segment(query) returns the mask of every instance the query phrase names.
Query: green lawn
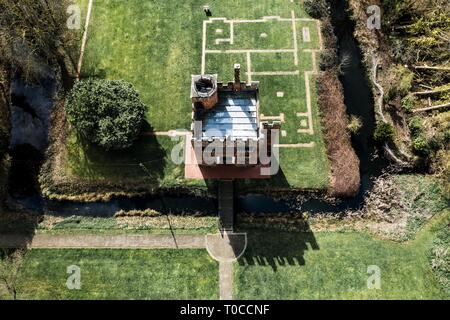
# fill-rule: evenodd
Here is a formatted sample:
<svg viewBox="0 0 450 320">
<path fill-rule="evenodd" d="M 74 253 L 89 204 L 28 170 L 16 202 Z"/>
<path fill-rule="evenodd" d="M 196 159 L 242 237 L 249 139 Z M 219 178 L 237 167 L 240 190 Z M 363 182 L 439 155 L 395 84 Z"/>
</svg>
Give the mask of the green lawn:
<svg viewBox="0 0 450 320">
<path fill-rule="evenodd" d="M 205 250 L 58 250 L 46 250 L 40 249 L 30 251 L 21 273 L 18 294 L 18 299 L 218 299 L 218 265 L 209 256 Z M 70 290 L 65 286 L 68 276 L 66 268 L 72 265 L 81 267 L 81 290 Z"/>
<path fill-rule="evenodd" d="M 128 80 L 137 88 L 144 103 L 148 106 L 146 131 L 165 131 L 175 129 L 189 129 L 191 120 L 190 85 L 191 75 L 201 73 L 203 20 L 208 19 L 201 8 L 206 4 L 211 4 L 214 18 L 221 17 L 232 19 L 260 19 L 265 16 L 279 16 L 290 20 L 292 9 L 297 18 L 307 18 L 300 1 L 268 0 L 255 1 L 247 0 L 235 0 L 211 3 L 204 0 L 188 0 L 182 1 L 102 0 L 94 2 L 89 34 L 82 72 L 82 78 L 93 77 Z M 278 116 L 281 112 L 285 114 L 286 122 L 282 124 L 287 135 L 281 138 L 281 143 L 291 144 L 315 142 L 315 148 L 281 149 L 281 173 L 269 182 L 258 184 L 253 183 L 251 187 L 270 187 L 288 189 L 322 189 L 328 187 L 330 170 L 323 139 L 319 113 L 317 107 L 314 79 L 311 80 L 311 92 L 314 135 L 296 132 L 304 126 L 306 118 L 296 116 L 306 111 L 305 79 L 304 72 L 313 69 L 312 54 L 303 49 L 319 49 L 317 24 L 313 21 L 298 21 L 296 26 L 299 62 L 295 67 L 293 52 L 280 52 L 252 53 L 252 72 L 298 71 L 297 75 L 286 76 L 266 75 L 253 75 L 252 80 L 261 81 L 261 112 L 267 116 Z M 65 163 L 58 174 L 69 181 L 110 183 L 119 183 L 125 186 L 146 183 L 154 188 L 180 186 L 208 187 L 201 181 L 185 181 L 183 165 L 175 165 L 169 156 L 174 142 L 168 137 L 143 137 L 127 152 L 106 153 L 97 148 L 84 145 L 72 131 L 66 146 Z M 216 45 L 215 39 L 229 37 L 230 31 L 229 25 L 220 21 L 208 24 L 206 46 L 207 50 L 280 49 L 293 49 L 293 36 L 292 21 L 272 21 L 261 23 L 235 23 L 235 44 L 224 43 Z M 207 53 L 205 64 L 205 72 L 218 73 L 221 81 L 232 81 L 233 63 L 242 63 L 244 80 L 247 67 L 247 53 L 227 53 L 215 54 Z M 137 164 L 144 162 L 152 175 L 150 183 Z M 310 28 L 311 42 L 303 42 L 302 28 Z M 87 0 L 79 0 L 85 13 Z M 277 92 L 284 92 L 284 97 L 277 97 Z M 217 29 L 221 29 L 223 34 L 217 35 Z"/>
<path fill-rule="evenodd" d="M 449 224 L 450 217 L 448 213 L 437 217 L 421 231 L 413 241 L 401 243 L 376 239 L 369 235 L 355 232 L 342 233 L 336 232 L 298 233 L 249 231 L 249 242 L 247 251 L 235 266 L 235 298 L 240 299 L 450 299 L 450 293 L 445 293 L 438 283 L 432 271 L 427 257 L 437 230 Z M 381 271 L 381 289 L 367 289 L 367 268 L 372 265 L 378 266 Z"/>
</svg>

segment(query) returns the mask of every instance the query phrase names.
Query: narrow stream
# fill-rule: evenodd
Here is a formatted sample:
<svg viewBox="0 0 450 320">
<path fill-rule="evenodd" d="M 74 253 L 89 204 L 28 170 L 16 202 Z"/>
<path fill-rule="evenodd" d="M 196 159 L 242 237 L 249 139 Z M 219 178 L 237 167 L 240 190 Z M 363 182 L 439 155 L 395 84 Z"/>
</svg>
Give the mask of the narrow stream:
<svg viewBox="0 0 450 320">
<path fill-rule="evenodd" d="M 10 179 L 10 191 L 9 205 L 18 208 L 25 208 L 41 213 L 56 213 L 63 215 L 111 216 L 119 210 L 143 209 L 147 208 L 182 214 L 187 211 L 216 214 L 216 200 L 197 197 L 144 197 L 131 199 L 119 198 L 106 202 L 82 203 L 63 201 L 51 201 L 40 198 L 36 185 L 35 176 L 43 157 L 43 153 L 48 142 L 48 124 L 52 106 L 51 102 L 55 88 L 51 83 L 41 88 L 26 88 L 19 82 L 15 82 L 13 93 L 16 106 L 13 106 L 13 168 Z M 285 213 L 307 211 L 311 213 L 330 212 L 341 212 L 346 209 L 355 209 L 362 206 L 364 194 L 372 188 L 372 181 L 387 164 L 384 159 L 376 157 L 376 149 L 372 139 L 375 123 L 374 109 L 372 95 L 362 62 L 362 54 L 353 35 L 354 26 L 348 16 L 346 0 L 338 0 L 332 9 L 333 23 L 339 42 L 339 58 L 346 61 L 341 79 L 344 88 L 345 102 L 348 114 L 360 117 L 363 125 L 359 133 L 352 138 L 352 142 L 361 163 L 362 184 L 357 197 L 331 202 L 324 200 L 322 195 L 306 194 L 281 200 L 262 195 L 248 195 L 236 198 L 237 212 L 266 213 Z M 23 174 L 28 170 L 32 175 Z"/>
</svg>

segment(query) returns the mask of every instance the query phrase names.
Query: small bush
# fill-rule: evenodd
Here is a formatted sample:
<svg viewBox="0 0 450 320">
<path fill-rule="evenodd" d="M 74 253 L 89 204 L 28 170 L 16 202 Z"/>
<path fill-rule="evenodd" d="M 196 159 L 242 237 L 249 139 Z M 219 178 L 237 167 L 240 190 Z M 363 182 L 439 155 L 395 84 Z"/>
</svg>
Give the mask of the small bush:
<svg viewBox="0 0 450 320">
<path fill-rule="evenodd" d="M 321 19 L 329 15 L 330 8 L 326 0 L 305 0 L 304 2 L 305 10 L 311 17 L 317 19 Z"/>
<path fill-rule="evenodd" d="M 67 106 L 68 119 L 71 124 L 83 138 L 108 150 L 113 149 L 119 150 L 130 147 L 137 138 L 140 133 L 144 119 L 146 107 L 140 100 L 138 92 L 129 83 L 122 81 L 94 80 L 86 80 L 76 84 L 69 95 Z"/>
<path fill-rule="evenodd" d="M 428 140 L 429 147 L 431 151 L 436 151 L 445 148 L 445 146 L 444 135 L 439 133 L 435 134 Z"/>
<path fill-rule="evenodd" d="M 350 117 L 349 124 L 347 127 L 351 134 L 357 134 L 361 128 L 362 126 L 362 119 L 358 117 L 353 115 Z"/>
<path fill-rule="evenodd" d="M 381 142 L 385 142 L 392 141 L 394 137 L 394 129 L 392 125 L 388 123 L 379 123 L 376 128 L 374 134 L 374 140 L 381 143 Z"/>
<path fill-rule="evenodd" d="M 388 79 L 389 77 L 389 89 L 385 97 L 387 101 L 392 100 L 397 97 L 405 97 L 409 92 L 412 86 L 412 82 L 414 77 L 414 73 L 407 68 L 401 65 L 396 65 L 390 69 Z"/>
<path fill-rule="evenodd" d="M 405 112 L 410 113 L 413 111 L 415 103 L 415 99 L 413 96 L 409 95 L 402 99 L 401 103 L 402 107 L 405 111 Z"/>
<path fill-rule="evenodd" d="M 403 67 L 401 70 L 400 82 L 397 88 L 397 93 L 398 91 L 399 96 L 404 96 L 408 94 L 412 86 L 413 79 L 415 74 L 408 69 Z"/>
<path fill-rule="evenodd" d="M 431 148 L 427 140 L 427 139 L 422 136 L 417 136 L 419 137 L 414 138 L 412 142 L 413 150 L 419 154 L 425 156 L 429 155 L 431 151 Z"/>
<path fill-rule="evenodd" d="M 414 116 L 409 122 L 409 128 L 412 136 L 415 137 L 419 136 L 423 131 L 423 120 L 418 116 Z"/>
</svg>

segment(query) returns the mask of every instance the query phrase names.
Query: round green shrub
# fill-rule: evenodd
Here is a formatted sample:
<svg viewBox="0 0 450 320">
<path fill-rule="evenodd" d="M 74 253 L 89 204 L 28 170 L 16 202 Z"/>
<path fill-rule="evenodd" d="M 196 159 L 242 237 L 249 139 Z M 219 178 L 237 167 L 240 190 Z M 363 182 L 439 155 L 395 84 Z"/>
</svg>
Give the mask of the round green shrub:
<svg viewBox="0 0 450 320">
<path fill-rule="evenodd" d="M 102 147 L 108 150 L 113 149 L 118 150 L 130 147 L 140 134 L 145 115 L 146 107 L 140 100 L 138 93 L 131 84 L 121 80 L 89 80 L 78 82 L 74 87 L 68 96 L 67 107 L 68 120 L 71 124 L 83 138 L 92 143 Z"/>
<path fill-rule="evenodd" d="M 374 135 L 374 140 L 378 142 L 383 142 L 392 141 L 394 137 L 394 129 L 392 125 L 391 124 L 382 122 L 378 124 L 375 130 Z"/>
</svg>

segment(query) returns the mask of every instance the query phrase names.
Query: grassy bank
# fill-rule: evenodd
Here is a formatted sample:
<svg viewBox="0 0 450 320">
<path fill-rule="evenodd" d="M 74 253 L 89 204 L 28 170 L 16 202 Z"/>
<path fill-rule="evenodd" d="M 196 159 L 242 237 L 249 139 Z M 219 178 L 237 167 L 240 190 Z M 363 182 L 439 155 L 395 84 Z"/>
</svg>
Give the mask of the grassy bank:
<svg viewBox="0 0 450 320">
<path fill-rule="evenodd" d="M 213 233 L 217 230 L 218 222 L 217 216 L 206 216 L 193 214 L 189 215 L 168 215 L 160 214 L 153 216 L 131 216 L 109 217 L 76 216 L 40 215 L 21 213 L 2 213 L 0 216 L 0 233 L 5 234 L 61 234 L 65 235 L 100 234 L 173 234 L 204 234 Z"/>
</svg>

